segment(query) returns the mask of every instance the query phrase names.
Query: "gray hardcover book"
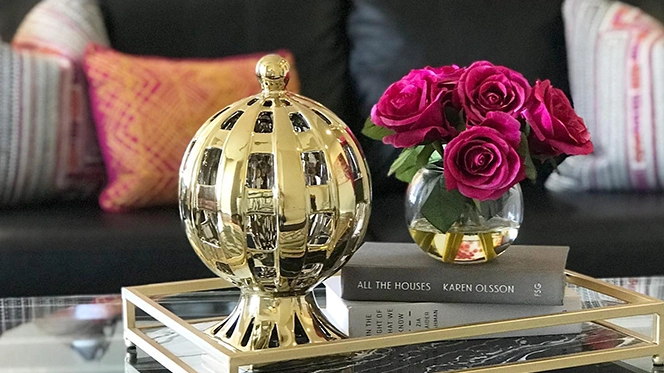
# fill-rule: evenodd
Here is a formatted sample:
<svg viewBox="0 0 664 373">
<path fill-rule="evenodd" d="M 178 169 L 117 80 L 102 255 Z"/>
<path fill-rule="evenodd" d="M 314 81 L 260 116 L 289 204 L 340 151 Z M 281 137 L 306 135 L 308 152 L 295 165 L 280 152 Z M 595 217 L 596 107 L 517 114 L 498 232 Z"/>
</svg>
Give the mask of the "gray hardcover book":
<svg viewBox="0 0 664 373">
<path fill-rule="evenodd" d="M 339 296 L 340 280 L 338 276 L 334 276 L 325 281 L 326 291 L 326 303 L 324 311 L 331 322 L 350 337 L 357 337 L 409 332 L 431 329 L 443 328 L 469 324 L 578 311 L 582 309 L 581 297 L 574 289 L 566 287 L 563 305 L 539 305 L 455 303 L 352 301 L 343 299 Z M 528 329 L 492 335 L 491 337 L 517 337 L 538 335 L 577 334 L 581 332 L 581 323 L 575 323 L 544 328 Z"/>
<path fill-rule="evenodd" d="M 369 242 L 364 244 L 345 266 L 341 273 L 341 294 L 344 299 L 355 300 L 421 302 L 484 303 L 517 304 L 562 305 L 564 296 L 565 280 L 564 269 L 569 248 L 562 246 L 527 246 L 513 245 L 499 257 L 487 263 L 472 265 L 459 265 L 443 263 L 427 255 L 414 244 L 402 243 L 383 243 Z"/>
</svg>

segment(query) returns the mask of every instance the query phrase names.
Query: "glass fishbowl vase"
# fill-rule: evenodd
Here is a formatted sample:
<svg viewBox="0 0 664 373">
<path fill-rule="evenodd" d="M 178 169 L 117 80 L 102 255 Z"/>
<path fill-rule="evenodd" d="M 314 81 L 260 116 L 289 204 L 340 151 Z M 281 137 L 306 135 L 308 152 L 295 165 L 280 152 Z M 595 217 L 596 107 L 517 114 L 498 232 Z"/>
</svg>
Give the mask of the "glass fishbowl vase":
<svg viewBox="0 0 664 373">
<path fill-rule="evenodd" d="M 443 187 L 443 169 L 440 164 L 429 164 L 418 171 L 413 178 L 406 192 L 406 219 L 411 237 L 424 252 L 437 259 L 447 263 L 465 264 L 486 262 L 495 258 L 505 251 L 517 237 L 523 215 L 523 200 L 520 186 L 516 184 L 495 200 L 481 201 L 467 198 L 462 209 L 454 223 L 445 232 L 437 228 L 422 214 L 422 207 L 435 187 Z M 442 202 L 438 208 L 443 209 L 450 208 Z"/>
</svg>

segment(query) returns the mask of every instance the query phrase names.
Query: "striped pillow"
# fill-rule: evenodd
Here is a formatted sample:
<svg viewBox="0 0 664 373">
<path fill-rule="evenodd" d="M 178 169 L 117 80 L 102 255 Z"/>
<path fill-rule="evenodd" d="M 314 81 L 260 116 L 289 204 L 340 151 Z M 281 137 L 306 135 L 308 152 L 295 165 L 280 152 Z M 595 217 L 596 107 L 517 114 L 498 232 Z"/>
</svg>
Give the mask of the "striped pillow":
<svg viewBox="0 0 664 373">
<path fill-rule="evenodd" d="M 664 25 L 637 8 L 623 3 L 604 0 L 566 0 L 563 7 L 568 53 L 570 84 L 576 110 L 586 121 L 595 146 L 595 153 L 589 156 L 568 158 L 546 182 L 546 187 L 552 190 L 661 190 L 664 185 Z"/>
<path fill-rule="evenodd" d="M 15 160 L 25 167 L 28 176 L 16 175 L 11 177 L 27 177 L 25 185 L 36 190 L 50 190 L 44 197 L 55 196 L 65 196 L 69 198 L 83 198 L 100 189 L 104 179 L 104 170 L 89 109 L 86 80 L 82 68 L 82 59 L 87 44 L 93 42 L 105 45 L 109 44 L 101 12 L 95 0 L 44 0 L 36 5 L 21 23 L 12 42 L 15 51 L 20 51 L 13 55 L 12 77 L 14 86 L 10 88 L 3 82 L 2 88 L 5 99 L 11 101 L 15 112 L 23 114 L 8 118 L 0 126 L 16 131 L 10 145 L 6 137 L 1 140 L 10 147 L 0 149 L 12 149 L 19 158 Z M 52 80 L 56 80 L 55 69 L 49 68 L 57 60 L 60 68 L 59 87 L 48 96 L 39 88 L 54 88 Z M 32 200 L 31 193 L 16 190 L 11 193 L 13 202 L 28 202 Z M 53 169 L 48 178 L 44 175 L 31 175 L 41 171 L 36 165 L 45 162 Z M 45 149 L 49 149 L 49 158 L 37 157 Z M 26 113 L 41 117 L 33 123 Z M 6 56 L 11 54 L 7 47 L 3 49 Z M 47 183 L 47 185 L 32 185 L 31 182 Z M 40 130 L 39 126 L 47 127 L 48 131 Z M 2 186 L 10 189 L 11 182 Z M 0 179 L 1 183 L 9 179 Z"/>
<path fill-rule="evenodd" d="M 64 104 L 61 93 L 70 88 L 72 72 L 71 66 L 67 60 L 54 56 L 45 56 L 29 51 L 14 51 L 8 44 L 0 43 L 0 121 L 0 206 L 50 198 L 58 193 L 55 183 L 58 175 L 57 162 L 58 150 L 58 138 L 62 136 L 57 125 L 64 119 L 61 108 Z"/>
<path fill-rule="evenodd" d="M 110 45 L 102 14 L 98 4 L 96 0 L 43 0 L 32 9 L 21 23 L 11 44 L 16 48 L 37 50 L 62 56 L 80 65 L 87 45 L 92 42 L 103 45 Z"/>
</svg>

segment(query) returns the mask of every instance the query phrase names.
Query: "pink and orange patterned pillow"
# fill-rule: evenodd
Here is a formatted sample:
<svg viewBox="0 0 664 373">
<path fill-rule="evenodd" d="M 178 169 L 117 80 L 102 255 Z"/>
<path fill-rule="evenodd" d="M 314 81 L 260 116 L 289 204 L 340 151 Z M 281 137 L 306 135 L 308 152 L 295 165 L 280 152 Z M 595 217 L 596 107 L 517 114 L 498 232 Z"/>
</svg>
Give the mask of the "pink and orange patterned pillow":
<svg viewBox="0 0 664 373">
<path fill-rule="evenodd" d="M 92 109 L 97 129 L 98 139 L 107 170 L 108 183 L 100 195 L 99 201 L 102 208 L 108 211 L 122 211 L 141 207 L 176 203 L 179 166 L 187 144 L 204 121 L 221 108 L 241 98 L 257 93 L 260 89 L 254 74 L 255 64 L 263 54 L 258 54 L 210 60 L 178 60 L 154 57 L 128 55 L 97 45 L 91 45 L 86 52 L 84 66 L 89 85 Z M 288 88 L 297 92 L 299 87 L 298 74 L 293 73 Z M 289 52 L 278 52 L 293 64 L 293 57 Z"/>
</svg>

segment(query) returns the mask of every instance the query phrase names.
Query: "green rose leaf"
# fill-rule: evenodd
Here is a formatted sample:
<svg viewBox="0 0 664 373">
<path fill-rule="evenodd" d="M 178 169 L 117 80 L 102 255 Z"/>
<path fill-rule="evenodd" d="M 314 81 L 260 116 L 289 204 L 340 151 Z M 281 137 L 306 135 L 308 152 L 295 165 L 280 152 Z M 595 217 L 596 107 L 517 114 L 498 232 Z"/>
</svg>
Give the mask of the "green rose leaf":
<svg viewBox="0 0 664 373">
<path fill-rule="evenodd" d="M 442 161 L 443 159 L 440 153 L 436 151 L 434 151 L 429 158 L 429 163 L 434 163 Z"/>
<path fill-rule="evenodd" d="M 537 170 L 533 162 L 531 157 L 528 155 L 525 160 L 526 172 L 526 177 L 534 182 L 537 178 Z"/>
<path fill-rule="evenodd" d="M 524 161 L 526 169 L 526 177 L 533 181 L 537 179 L 537 170 L 531 157 L 530 153 L 527 138 L 523 132 L 521 135 L 521 140 L 517 152 Z"/>
<path fill-rule="evenodd" d="M 422 165 L 419 167 L 421 167 L 429 163 L 431 157 L 434 152 L 434 148 L 435 147 L 430 144 L 425 146 L 424 146 L 417 156 L 417 164 Z"/>
<path fill-rule="evenodd" d="M 419 146 L 414 148 L 407 148 L 403 150 L 397 158 L 392 164 L 388 172 L 388 176 L 395 175 L 397 179 L 409 183 L 412 178 L 417 170 L 417 156 Z"/>
<path fill-rule="evenodd" d="M 369 117 L 365 122 L 361 133 L 370 138 L 374 140 L 382 140 L 386 136 L 393 134 L 395 132 L 384 127 L 377 126 L 373 123 Z"/>
<path fill-rule="evenodd" d="M 388 172 L 388 176 L 390 176 L 397 172 L 401 168 L 405 165 L 410 164 L 414 164 L 417 156 L 416 152 L 418 147 L 412 148 L 404 148 L 397 158 L 392 164 Z"/>
<path fill-rule="evenodd" d="M 410 182 L 415 174 L 420 168 L 429 163 L 429 160 L 434 150 L 433 146 L 429 145 L 422 145 L 411 148 L 405 148 L 391 166 L 387 176 L 394 175 L 398 179 L 405 182 Z"/>
<path fill-rule="evenodd" d="M 522 121 L 521 131 L 526 137 L 530 135 L 531 130 L 531 126 L 529 122 L 526 120 L 522 120 L 521 123 Z"/>
<path fill-rule="evenodd" d="M 422 206 L 421 211 L 422 215 L 429 223 L 442 232 L 446 232 L 459 218 L 464 211 L 468 198 L 464 196 L 457 190 L 447 191 L 445 184 L 445 180 L 442 176 L 433 188 L 430 194 Z"/>
</svg>

